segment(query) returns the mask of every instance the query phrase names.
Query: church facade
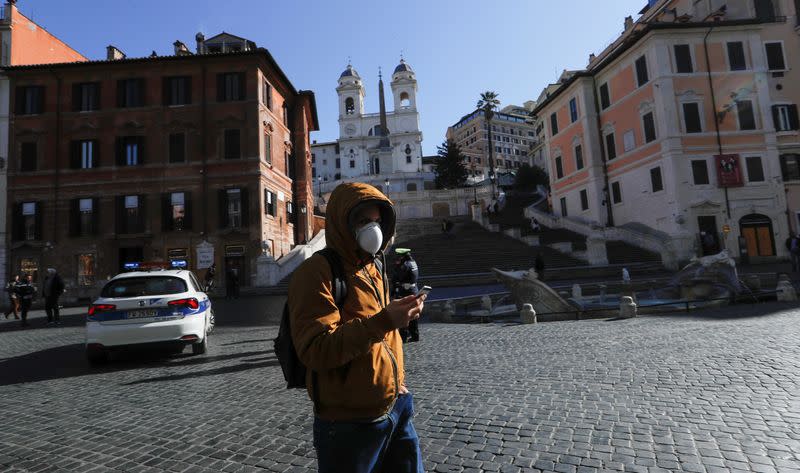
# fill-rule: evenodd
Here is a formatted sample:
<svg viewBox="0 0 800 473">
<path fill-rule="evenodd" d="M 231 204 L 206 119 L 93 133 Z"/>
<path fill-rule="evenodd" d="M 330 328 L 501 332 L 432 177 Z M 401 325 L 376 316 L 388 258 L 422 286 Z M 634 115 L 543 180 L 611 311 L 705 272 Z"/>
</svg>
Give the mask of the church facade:
<svg viewBox="0 0 800 473">
<path fill-rule="evenodd" d="M 361 77 L 350 64 L 340 76 L 337 89 L 339 108 L 339 139 L 333 142 L 312 144 L 312 170 L 320 192 L 328 192 L 339 182 L 357 179 L 372 183 L 382 189 L 389 182 L 389 190 L 422 190 L 422 135 L 419 125 L 419 115 L 417 107 L 417 84 L 415 73 L 403 59 L 393 72 L 390 85 L 393 110 L 387 112 L 382 75 L 379 79 L 378 96 L 380 109 L 379 113 L 365 113 L 366 87 Z"/>
</svg>

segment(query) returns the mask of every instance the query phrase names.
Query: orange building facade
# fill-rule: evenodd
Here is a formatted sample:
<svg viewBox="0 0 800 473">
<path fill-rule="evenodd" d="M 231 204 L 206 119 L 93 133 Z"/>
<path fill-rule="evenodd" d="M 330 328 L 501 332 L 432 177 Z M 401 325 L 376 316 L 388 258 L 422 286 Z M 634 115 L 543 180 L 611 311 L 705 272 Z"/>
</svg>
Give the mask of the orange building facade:
<svg viewBox="0 0 800 473">
<path fill-rule="evenodd" d="M 751 261 L 787 256 L 785 241 L 797 226 L 800 195 L 789 182 L 800 179 L 797 103 L 800 99 L 799 73 L 792 63 L 799 56 L 800 38 L 795 30 L 798 24 L 795 2 L 789 0 L 728 2 L 728 7 L 719 7 L 711 0 L 652 0 L 637 22 L 626 18 L 624 33 L 600 55 L 592 55 L 586 70 L 565 72 L 554 87 L 540 97 L 535 112 L 547 129 L 545 136 L 554 212 L 570 217 L 606 225 L 640 224 L 685 242 L 684 255 L 705 255 L 727 248 L 734 256 L 749 257 Z"/>
<path fill-rule="evenodd" d="M 202 275 L 210 263 L 216 263 L 220 285 L 229 282 L 223 275 L 235 272 L 242 287 L 256 284 L 256 260 L 265 253 L 277 259 L 313 236 L 313 183 L 310 173 L 310 131 L 319 129 L 313 92 L 296 90 L 266 49 L 244 39 L 224 33 L 206 40 L 199 35 L 196 55 L 176 41 L 174 56 L 127 59 L 112 47 L 107 60 L 42 66 L 23 66 L 7 68 L 13 90 L 9 170 L 8 237 L 12 272 L 40 273 L 46 267 L 57 268 L 77 298 L 88 297 L 98 285 L 130 264 L 154 262 L 185 264 Z"/>
<path fill-rule="evenodd" d="M 15 65 L 86 61 L 86 58 L 20 12 L 13 0 L 0 7 L 0 66 L 5 67 Z M 4 286 L 10 270 L 7 266 L 6 237 L 7 178 L 8 144 L 10 89 L 9 80 L 4 72 L 0 72 L 0 286 Z"/>
</svg>

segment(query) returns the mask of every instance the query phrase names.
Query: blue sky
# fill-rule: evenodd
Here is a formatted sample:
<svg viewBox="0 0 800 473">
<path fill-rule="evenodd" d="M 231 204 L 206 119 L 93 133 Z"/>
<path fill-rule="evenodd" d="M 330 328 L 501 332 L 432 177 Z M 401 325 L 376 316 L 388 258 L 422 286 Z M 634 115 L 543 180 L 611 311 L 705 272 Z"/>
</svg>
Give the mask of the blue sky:
<svg viewBox="0 0 800 473">
<path fill-rule="evenodd" d="M 280 2 L 265 0 L 136 0 L 18 0 L 19 9 L 90 59 L 104 59 L 106 46 L 113 43 L 131 57 L 149 55 L 153 49 L 159 54 L 172 54 L 172 43 L 178 38 L 194 50 L 194 35 L 201 30 L 207 37 L 223 30 L 252 40 L 269 50 L 297 88 L 315 91 L 321 128 L 311 136 L 319 142 L 333 140 L 338 136 L 338 108 L 335 87 L 349 57 L 367 86 L 366 112 L 378 112 L 377 85 L 378 66 L 390 73 L 399 62 L 401 50 L 416 74 L 419 83 L 418 102 L 425 154 L 433 154 L 445 137 L 446 128 L 473 109 L 480 93 L 488 89 L 497 92 L 503 105 L 535 99 L 546 84 L 554 81 L 563 69 L 584 68 L 591 52 L 599 52 L 622 31 L 624 16 L 636 16 L 647 0 L 565 0 L 554 2 L 543 0 L 408 0 L 403 2 L 378 0 L 292 0 Z"/>
</svg>

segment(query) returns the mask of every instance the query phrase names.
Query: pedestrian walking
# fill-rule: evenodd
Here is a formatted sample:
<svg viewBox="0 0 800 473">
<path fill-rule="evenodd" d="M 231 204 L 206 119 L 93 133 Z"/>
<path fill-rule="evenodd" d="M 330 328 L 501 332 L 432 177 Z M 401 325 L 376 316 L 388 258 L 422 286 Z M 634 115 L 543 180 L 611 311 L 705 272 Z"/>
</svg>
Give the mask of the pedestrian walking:
<svg viewBox="0 0 800 473">
<path fill-rule="evenodd" d="M 538 280 L 544 280 L 544 275 L 545 267 L 544 262 L 540 254 L 536 254 L 534 261 L 534 268 L 538 276 Z"/>
<path fill-rule="evenodd" d="M 212 290 L 214 283 L 214 279 L 216 272 L 216 265 L 214 262 L 207 270 L 205 274 L 204 279 L 205 286 L 204 290 L 207 294 Z"/>
<path fill-rule="evenodd" d="M 7 282 L 5 289 L 6 290 L 9 302 L 9 309 L 5 313 L 5 318 L 8 319 L 13 312 L 13 314 L 15 319 L 19 319 L 20 302 L 18 290 L 18 286 L 20 283 L 20 275 L 15 275 L 13 280 Z"/>
<path fill-rule="evenodd" d="M 33 277 L 29 273 L 17 287 L 20 300 L 21 322 L 22 327 L 28 327 L 27 316 L 36 293 L 37 289 L 33 283 Z"/>
<path fill-rule="evenodd" d="M 60 325 L 59 303 L 59 299 L 65 290 L 65 286 L 63 280 L 54 268 L 48 268 L 46 277 L 43 286 L 43 293 L 45 300 L 45 309 L 47 316 L 47 324 L 51 325 L 55 324 Z"/>
<path fill-rule="evenodd" d="M 392 273 L 392 279 L 393 295 L 395 299 L 400 299 L 409 295 L 417 295 L 418 291 L 417 283 L 419 275 L 418 265 L 411 255 L 411 250 L 407 248 L 397 248 L 394 252 L 398 255 Z M 401 337 L 404 342 L 416 342 L 420 340 L 419 332 L 418 319 L 413 319 L 409 324 L 407 328 L 400 328 L 399 330 Z"/>
<path fill-rule="evenodd" d="M 289 285 L 288 301 L 292 338 L 299 359 L 308 369 L 306 381 L 308 393 L 314 405 L 313 441 L 320 473 L 366 473 L 388 471 L 395 473 L 423 472 L 423 466 L 418 437 L 413 425 L 413 397 L 406 385 L 402 342 L 398 330 L 420 316 L 425 298 L 411 295 L 391 301 L 383 254 L 395 230 L 395 211 L 389 199 L 374 187 L 363 183 L 340 184 L 331 195 L 327 206 L 326 244 L 338 257 L 347 288 L 345 300 L 338 307 L 331 285 L 333 270 L 325 255 L 315 254 L 301 264 L 294 274 Z"/>
</svg>

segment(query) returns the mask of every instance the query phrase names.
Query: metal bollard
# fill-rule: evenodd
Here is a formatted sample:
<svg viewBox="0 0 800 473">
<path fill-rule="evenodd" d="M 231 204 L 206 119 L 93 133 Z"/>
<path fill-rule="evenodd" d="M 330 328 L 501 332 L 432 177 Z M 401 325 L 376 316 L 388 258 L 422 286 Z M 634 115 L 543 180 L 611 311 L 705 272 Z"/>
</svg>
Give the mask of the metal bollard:
<svg viewBox="0 0 800 473">
<path fill-rule="evenodd" d="M 619 314 L 621 318 L 630 318 L 637 317 L 637 306 L 632 297 L 628 296 L 622 296 L 620 303 L 620 314 Z"/>
<path fill-rule="evenodd" d="M 533 324 L 537 323 L 537 318 L 535 310 L 533 308 L 532 304 L 523 304 L 523 308 L 520 312 L 521 319 L 524 324 Z"/>
</svg>

